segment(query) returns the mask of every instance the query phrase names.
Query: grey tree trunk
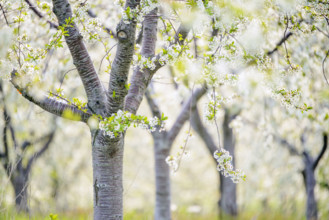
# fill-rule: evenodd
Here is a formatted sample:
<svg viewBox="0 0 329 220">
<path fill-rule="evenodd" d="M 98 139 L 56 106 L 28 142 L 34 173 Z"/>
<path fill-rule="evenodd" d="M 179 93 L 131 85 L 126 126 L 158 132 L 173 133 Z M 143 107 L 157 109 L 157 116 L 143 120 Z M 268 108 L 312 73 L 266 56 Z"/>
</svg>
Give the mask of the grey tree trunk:
<svg viewBox="0 0 329 220">
<path fill-rule="evenodd" d="M 27 172 L 21 171 L 23 172 L 14 172 L 12 175 L 11 181 L 14 188 L 15 198 L 15 206 L 17 211 L 20 212 L 29 212 L 28 199 L 28 187 L 29 175 Z"/>
<path fill-rule="evenodd" d="M 204 93 L 206 92 L 205 88 L 200 88 L 194 92 L 188 100 L 184 103 L 183 107 L 174 124 L 170 130 L 161 132 L 157 131 L 153 132 L 152 135 L 154 143 L 155 171 L 156 185 L 156 193 L 155 220 L 171 220 L 171 211 L 170 207 L 171 203 L 170 176 L 170 169 L 165 159 L 169 156 L 171 148 L 175 139 L 185 123 L 189 119 L 191 110 L 193 111 L 196 107 L 197 100 L 201 98 Z M 148 90 L 145 94 L 153 115 L 161 119 L 161 112 L 156 100 L 153 96 L 154 91 L 151 84 Z"/>
<path fill-rule="evenodd" d="M 166 139 L 165 133 L 160 133 L 156 132 L 159 133 L 154 135 L 158 137 L 154 139 L 154 150 L 155 166 L 156 198 L 155 211 L 154 216 L 155 220 L 171 220 L 171 211 L 170 207 L 171 203 L 170 169 L 165 159 L 169 156 L 170 148 Z"/>
<path fill-rule="evenodd" d="M 318 219 L 317 208 L 317 202 L 316 200 L 314 191 L 316 183 L 314 170 L 313 167 L 313 160 L 309 154 L 305 152 L 304 153 L 304 164 L 305 168 L 303 172 L 304 182 L 305 187 L 306 191 L 307 200 L 306 207 L 306 212 L 307 220 L 316 220 Z"/>
<path fill-rule="evenodd" d="M 236 216 L 238 212 L 237 210 L 236 195 L 236 184 L 232 182 L 231 178 L 227 178 L 220 174 L 220 186 L 221 198 L 219 202 L 220 209 L 226 214 L 233 216 Z M 232 165 L 235 166 L 235 144 L 233 132 L 231 128 L 229 126 L 230 123 L 234 117 L 230 115 L 228 111 L 226 109 L 225 114 L 223 126 L 223 132 L 224 134 L 223 139 L 224 149 L 227 150 L 232 157 Z"/>
<path fill-rule="evenodd" d="M 104 135 L 101 131 L 97 130 L 98 131 L 92 131 L 92 148 L 93 170 L 94 203 L 94 220 L 108 220 L 123 219 L 123 208 L 122 210 L 123 202 L 122 197 L 123 189 L 122 180 L 123 160 L 124 140 L 124 136 L 119 137 L 112 139 L 109 137 Z"/>
<path fill-rule="evenodd" d="M 220 184 L 219 189 L 221 197 L 218 202 L 218 206 L 221 214 L 224 213 L 227 215 L 235 216 L 237 215 L 236 192 L 236 184 L 233 183 L 231 179 L 224 177 L 219 173 L 218 178 L 219 176 L 219 182 Z M 212 137 L 205 127 L 202 122 L 197 108 L 192 112 L 192 117 L 191 124 L 193 128 L 198 134 L 202 139 L 212 157 L 214 153 L 218 148 L 215 143 Z M 235 145 L 233 133 L 231 128 L 229 128 L 229 124 L 236 115 L 230 116 L 228 110 L 225 110 L 225 116 L 223 126 L 224 138 L 223 136 L 224 142 L 224 148 L 229 151 L 233 158 L 233 166 L 234 164 L 234 155 Z M 213 158 L 216 165 L 217 163 L 216 158 Z"/>
</svg>

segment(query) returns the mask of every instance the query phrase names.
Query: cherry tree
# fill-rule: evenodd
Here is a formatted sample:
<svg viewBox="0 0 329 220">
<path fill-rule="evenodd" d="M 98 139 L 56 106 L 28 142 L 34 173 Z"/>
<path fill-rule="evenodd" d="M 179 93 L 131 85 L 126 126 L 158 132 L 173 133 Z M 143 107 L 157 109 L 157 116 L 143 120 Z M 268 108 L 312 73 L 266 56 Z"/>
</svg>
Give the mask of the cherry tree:
<svg viewBox="0 0 329 220">
<path fill-rule="evenodd" d="M 14 196 L 15 204 L 17 211 L 29 212 L 28 199 L 29 199 L 28 194 L 29 184 L 31 171 L 34 164 L 36 160 L 40 158 L 47 150 L 50 146 L 53 141 L 55 135 L 56 127 L 56 121 L 54 121 L 54 127 L 48 134 L 34 140 L 32 139 L 26 139 L 22 141 L 18 138 L 17 131 L 12 120 L 11 113 L 7 106 L 7 102 L 9 102 L 5 100 L 5 94 L 2 81 L 0 81 L 0 91 L 2 102 L 3 112 L 3 116 L 2 118 L 4 122 L 2 137 L 3 148 L 0 154 L 0 160 L 3 167 L 14 189 Z M 36 148 L 41 142 L 42 146 L 40 149 L 34 149 L 34 151 L 30 156 L 28 152 L 30 148 Z M 9 145 L 13 145 L 12 147 Z"/>
<path fill-rule="evenodd" d="M 23 97 L 52 114 L 85 123 L 90 127 L 93 165 L 94 219 L 123 219 L 122 196 L 122 174 L 125 132 L 131 125 L 153 131 L 161 126 L 166 117 L 162 114 L 152 118 L 136 114 L 147 88 L 156 72 L 167 64 L 175 65 L 180 72 L 177 77 L 190 88 L 200 84 L 209 89 L 210 98 L 203 116 L 209 121 L 216 121 L 219 110 L 224 100 L 242 96 L 248 99 L 248 91 L 260 83 L 266 93 L 279 95 L 284 103 L 289 104 L 296 110 L 295 115 L 313 109 L 303 92 L 304 87 L 298 84 L 299 77 L 291 81 L 284 73 L 301 76 L 302 67 L 308 73 L 314 64 L 308 66 L 304 56 L 308 47 L 289 47 L 287 40 L 296 35 L 300 42 L 319 38 L 320 34 L 328 36 L 321 28 L 327 24 L 326 3 L 309 1 L 293 2 L 298 11 L 284 11 L 282 6 L 287 6 L 281 1 L 253 1 L 249 4 L 238 1 L 227 2 L 202 0 L 182 1 L 128 0 L 124 2 L 119 0 L 114 4 L 101 4 L 82 1 L 55 0 L 34 3 L 28 0 L 13 2 L 6 0 L 0 0 L 3 27 L 7 26 L 13 35 L 9 50 L 1 63 L 4 74 Z M 81 80 L 86 97 L 70 99 L 64 95 L 61 86 L 44 94 L 41 90 L 48 90 L 45 84 L 47 80 L 40 75 L 40 69 L 46 65 L 45 60 L 51 51 L 63 49 L 69 53 L 67 62 L 72 62 Z M 245 178 L 244 172 L 232 168 L 232 158 L 227 151 L 221 149 L 214 153 L 220 172 L 237 182 Z M 244 77 L 245 73 L 261 74 L 259 81 L 248 84 Z M 235 84 L 239 81 L 237 94 L 231 89 L 227 89 L 224 98 L 221 88 L 226 84 Z M 90 53 L 93 47 L 102 47 L 103 58 L 98 59 Z M 279 88 L 281 83 L 273 79 L 278 75 L 285 81 L 290 81 L 290 86 Z M 322 66 L 328 55 L 322 49 L 313 54 L 325 57 Z M 97 14 L 103 15 L 107 11 L 106 19 L 101 22 Z M 274 53 L 278 54 L 278 60 L 269 56 Z M 102 68 L 104 59 L 107 63 L 105 72 Z M 306 34 L 317 32 L 313 39 Z M 106 89 L 103 81 L 109 82 Z M 295 101 L 296 97 L 304 97 Z M 94 65 L 99 64 L 98 70 Z M 175 160 L 170 161 L 175 165 Z"/>
</svg>

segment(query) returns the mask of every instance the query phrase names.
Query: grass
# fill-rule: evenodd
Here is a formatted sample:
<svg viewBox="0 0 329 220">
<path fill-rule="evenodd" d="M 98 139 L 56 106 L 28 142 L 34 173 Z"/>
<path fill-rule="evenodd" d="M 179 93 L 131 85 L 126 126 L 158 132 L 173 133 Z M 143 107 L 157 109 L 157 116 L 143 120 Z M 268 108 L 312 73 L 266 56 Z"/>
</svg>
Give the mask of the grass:
<svg viewBox="0 0 329 220">
<path fill-rule="evenodd" d="M 223 216 L 220 219 L 217 213 L 201 214 L 196 214 L 188 213 L 185 209 L 181 209 L 172 213 L 172 220 L 233 220 L 305 220 L 304 213 L 304 209 L 297 213 L 293 213 L 285 214 L 278 210 L 270 210 L 266 212 L 261 210 L 248 210 L 242 213 L 240 213 L 238 217 L 234 218 L 227 216 Z M 21 213 L 17 213 L 13 210 L 7 209 L 4 211 L 0 212 L 0 220 L 25 220 L 29 219 L 34 220 L 92 220 L 92 212 L 89 210 L 81 210 L 72 212 L 62 213 L 57 213 L 51 217 L 50 214 L 34 214 L 31 216 Z M 152 209 L 148 211 L 131 211 L 127 212 L 124 216 L 124 220 L 154 220 Z M 320 220 L 321 219 L 329 219 L 327 214 L 327 216 L 321 216 Z"/>
</svg>

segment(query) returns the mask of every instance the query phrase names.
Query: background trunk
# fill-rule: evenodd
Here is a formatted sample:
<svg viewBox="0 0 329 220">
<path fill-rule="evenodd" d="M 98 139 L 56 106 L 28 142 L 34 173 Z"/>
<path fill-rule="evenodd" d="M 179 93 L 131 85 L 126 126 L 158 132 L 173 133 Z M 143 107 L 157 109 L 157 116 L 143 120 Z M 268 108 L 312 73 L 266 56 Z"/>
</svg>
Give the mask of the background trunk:
<svg viewBox="0 0 329 220">
<path fill-rule="evenodd" d="M 313 167 L 313 161 L 309 154 L 308 153 L 304 153 L 304 161 L 305 169 L 303 172 L 304 179 L 304 183 L 306 190 L 307 199 L 306 208 L 306 212 L 307 220 L 316 220 L 318 219 L 317 210 L 317 204 L 314 191 L 316 183 L 314 170 Z"/>
<path fill-rule="evenodd" d="M 229 178 L 225 177 L 222 175 L 220 175 L 220 186 L 221 198 L 219 202 L 219 204 L 221 211 L 228 215 L 235 216 L 237 215 L 236 191 L 236 184 Z M 226 149 L 232 157 L 232 164 L 235 168 L 235 143 L 232 129 L 229 126 L 230 122 L 234 118 L 228 114 L 230 113 L 226 110 L 225 112 L 225 116 L 223 126 L 223 134 L 224 132 L 223 143 L 224 149 Z"/>
<path fill-rule="evenodd" d="M 154 138 L 154 150 L 155 164 L 156 186 L 156 193 L 155 216 L 155 220 L 171 220 L 171 211 L 170 207 L 171 203 L 170 175 L 170 169 L 165 159 L 169 156 L 170 148 L 163 132 L 162 134 L 155 135 L 158 137 Z"/>
<path fill-rule="evenodd" d="M 93 178 L 94 200 L 94 220 L 106 220 L 123 219 L 123 197 L 122 174 L 123 161 L 124 139 L 124 135 L 113 139 L 111 139 L 107 136 L 103 135 L 102 131 L 96 130 L 98 131 L 92 131 L 92 147 L 93 169 Z"/>
<path fill-rule="evenodd" d="M 15 174 L 13 174 L 11 181 L 14 188 L 15 198 L 15 206 L 17 211 L 22 212 L 29 212 L 28 199 L 28 175 L 26 172 L 22 171 L 20 172 L 15 172 Z"/>
</svg>

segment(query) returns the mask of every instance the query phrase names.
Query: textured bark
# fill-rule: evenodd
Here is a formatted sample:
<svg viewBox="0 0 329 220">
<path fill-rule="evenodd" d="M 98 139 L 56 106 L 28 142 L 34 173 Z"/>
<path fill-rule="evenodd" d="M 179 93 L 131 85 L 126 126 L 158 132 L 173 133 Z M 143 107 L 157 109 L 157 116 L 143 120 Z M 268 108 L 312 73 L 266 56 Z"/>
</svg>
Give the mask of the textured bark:
<svg viewBox="0 0 329 220">
<path fill-rule="evenodd" d="M 225 177 L 221 174 L 220 180 L 220 184 L 221 198 L 219 204 L 219 205 L 221 209 L 224 213 L 232 216 L 236 216 L 237 214 L 236 192 L 236 184 L 232 182 L 233 181 L 229 178 Z M 229 126 L 230 123 L 234 117 L 230 115 L 228 110 L 225 111 L 225 116 L 223 126 L 223 132 L 224 134 L 223 139 L 224 149 L 227 150 L 232 157 L 232 165 L 235 166 L 235 142 L 233 132 L 231 128 Z"/>
<path fill-rule="evenodd" d="M 156 198 L 154 218 L 156 220 L 171 220 L 171 208 L 170 210 L 171 203 L 170 172 L 170 168 L 166 162 L 166 158 L 170 155 L 169 154 L 171 147 L 166 139 L 166 133 L 162 133 L 155 135 L 154 142 L 154 156 L 155 160 L 156 190 Z"/>
<path fill-rule="evenodd" d="M 218 203 L 219 209 L 223 211 L 226 215 L 237 216 L 236 191 L 236 184 L 233 183 L 231 179 L 224 177 L 219 173 L 218 176 L 220 185 L 219 190 L 221 197 Z M 202 139 L 206 146 L 216 165 L 217 165 L 217 161 L 213 156 L 213 154 L 218 148 L 213 140 L 213 139 L 202 122 L 197 108 L 193 112 L 192 117 L 191 124 L 193 128 L 198 134 Z M 228 112 L 226 110 L 225 118 L 223 126 L 224 135 L 223 140 L 224 138 L 224 148 L 229 151 L 233 158 L 233 165 L 234 163 L 234 149 L 235 145 L 232 130 L 227 126 L 230 122 L 230 116 L 228 116 Z"/>
<path fill-rule="evenodd" d="M 123 204 L 122 195 L 123 191 L 122 180 L 123 155 L 124 137 L 122 136 L 117 138 L 111 139 L 107 136 L 104 136 L 102 132 L 97 130 L 98 131 L 92 131 L 92 148 L 93 170 L 94 203 L 94 220 L 110 220 L 123 219 Z"/>
<path fill-rule="evenodd" d="M 131 81 L 131 86 L 128 92 L 125 102 L 125 109 L 135 114 L 138 108 L 141 102 L 152 77 L 155 71 L 151 70 L 147 68 L 141 69 L 138 66 L 134 71 Z M 155 49 L 157 37 L 157 25 L 158 19 L 157 12 L 157 8 L 153 9 L 145 18 L 143 24 L 143 31 L 142 44 L 141 55 L 144 57 L 153 57 L 155 53 Z"/>
<path fill-rule="evenodd" d="M 83 84 L 88 100 L 88 105 L 91 110 L 97 114 L 106 115 L 107 99 L 105 91 L 98 77 L 91 59 L 85 46 L 82 39 L 83 38 L 74 22 L 73 22 L 68 26 L 64 28 L 68 31 L 68 36 L 65 36 L 65 40 L 73 58 L 73 62 L 76 67 Z M 67 19 L 73 18 L 72 11 L 70 5 L 67 0 L 53 0 L 53 10 L 59 22 L 59 26 L 65 25 Z"/>
<path fill-rule="evenodd" d="M 170 210 L 171 202 L 170 177 L 170 169 L 167 163 L 166 164 L 166 159 L 169 155 L 172 147 L 173 142 L 182 128 L 185 123 L 190 117 L 190 112 L 196 108 L 196 103 L 202 96 L 206 92 L 206 88 L 200 88 L 191 95 L 182 108 L 181 111 L 176 120 L 169 132 L 166 131 L 162 132 L 156 131 L 152 133 L 154 145 L 155 168 L 156 190 L 156 203 L 154 215 L 155 220 L 171 220 L 171 208 Z M 154 93 L 152 83 L 145 94 L 150 108 L 152 112 L 153 116 L 161 117 L 161 111 L 155 98 L 153 97 Z"/>
<path fill-rule="evenodd" d="M 62 117 L 65 116 L 62 114 L 66 111 L 69 111 L 73 114 L 80 117 L 76 118 L 76 119 L 80 121 L 87 122 L 87 121 L 91 116 L 92 115 L 90 111 L 86 112 L 86 113 L 80 110 L 76 107 L 75 106 L 64 103 L 52 98 L 45 97 L 41 99 L 33 97 L 30 93 L 29 95 L 28 89 L 23 89 L 25 88 L 20 87 L 17 81 L 17 76 L 15 75 L 16 71 L 13 71 L 12 74 L 11 82 L 15 88 L 19 91 L 24 98 L 35 104 L 45 110 L 55 115 Z"/>
<path fill-rule="evenodd" d="M 192 92 L 192 94 L 189 99 L 185 102 L 179 115 L 176 119 L 173 126 L 172 127 L 169 131 L 168 134 L 168 138 L 170 145 L 171 145 L 177 136 L 182 127 L 186 121 L 190 118 L 190 114 L 195 110 L 197 102 L 206 92 L 206 87 L 202 87 Z"/>
<path fill-rule="evenodd" d="M 318 219 L 317 208 L 317 204 L 314 191 L 316 183 L 314 170 L 313 167 L 313 160 L 311 156 L 306 152 L 305 151 L 303 155 L 304 157 L 304 165 L 305 167 L 303 173 L 304 171 L 304 183 L 306 191 L 307 199 L 306 208 L 306 212 L 307 220 L 316 220 Z"/>
<path fill-rule="evenodd" d="M 15 198 L 15 206 L 17 211 L 20 212 L 29 212 L 28 199 L 28 194 L 29 176 L 29 172 L 27 172 L 24 170 L 20 170 L 20 172 L 14 172 L 11 177 L 11 182 L 14 188 Z"/>
</svg>

